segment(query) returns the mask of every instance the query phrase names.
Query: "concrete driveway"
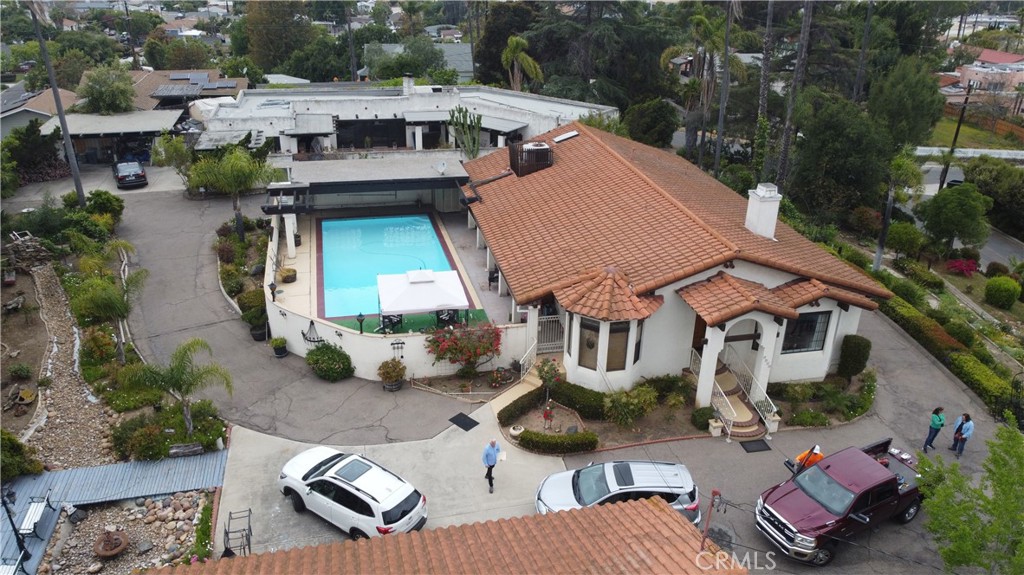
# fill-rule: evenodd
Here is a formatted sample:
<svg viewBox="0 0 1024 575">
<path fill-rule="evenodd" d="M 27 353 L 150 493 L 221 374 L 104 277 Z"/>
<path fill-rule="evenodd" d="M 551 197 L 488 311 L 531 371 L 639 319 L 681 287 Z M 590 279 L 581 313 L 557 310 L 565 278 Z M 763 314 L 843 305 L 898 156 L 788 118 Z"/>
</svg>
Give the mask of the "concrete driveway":
<svg viewBox="0 0 1024 575">
<path fill-rule="evenodd" d="M 735 552 L 761 552 L 761 567 L 771 546 L 753 529 L 752 506 L 761 491 L 787 477 L 781 461 L 817 442 L 828 452 L 890 436 L 907 449 L 921 447 L 931 409 L 942 404 L 951 416 L 969 410 L 978 424 L 960 465 L 977 478 L 996 423 L 986 413 L 983 404 L 911 339 L 879 313 L 864 313 L 859 332 L 873 341 L 871 361 L 879 376 L 876 406 L 858 422 L 830 429 L 780 432 L 773 437 L 771 451 L 747 455 L 737 443 L 708 439 L 673 442 L 565 458 L 543 457 L 516 451 L 497 470 L 496 493 L 487 494 L 479 457 L 485 441 L 498 435 L 497 422 L 489 405 L 472 412 L 481 425 L 468 432 L 449 426 L 448 418 L 473 406 L 411 389 L 389 395 L 377 383 L 353 380 L 331 385 L 312 378 L 300 357 L 274 358 L 269 347 L 251 341 L 246 328 L 220 293 L 212 247 L 217 226 L 231 217 L 230 199 L 184 200 L 177 176 L 167 168 L 148 168 L 150 186 L 129 192 L 114 189 L 109 169 L 86 171 L 86 189 L 108 189 L 125 199 L 126 209 L 119 234 L 137 247 L 130 265 L 150 270 L 150 279 L 129 321 L 139 350 L 152 361 L 165 361 L 176 345 L 190 337 L 203 337 L 213 346 L 215 360 L 234 374 L 235 392 L 231 397 L 219 389 L 208 392 L 227 420 L 235 424 L 219 514 L 223 521 L 228 512 L 251 508 L 254 515 L 254 551 L 280 549 L 344 538 L 342 534 L 317 518 L 295 515 L 275 488 L 277 474 L 286 459 L 310 445 L 324 443 L 362 452 L 410 480 L 428 496 L 430 528 L 532 513 L 532 496 L 541 478 L 554 471 L 612 459 L 659 459 L 686 463 L 698 482 L 707 505 L 711 488 L 718 488 L 735 507 L 711 517 L 711 526 L 732 540 Z M 890 525 L 856 539 L 861 548 L 844 547 L 834 564 L 838 573 L 932 572 L 941 562 L 919 519 L 907 526 Z M 37 206 L 47 191 L 56 196 L 73 189 L 67 181 L 29 186 L 4 203 L 5 210 Z M 790 573 L 812 570 L 775 556 L 775 569 Z M 256 217 L 262 196 L 243 198 L 243 212 Z M 948 431 L 939 440 L 950 441 Z"/>
</svg>

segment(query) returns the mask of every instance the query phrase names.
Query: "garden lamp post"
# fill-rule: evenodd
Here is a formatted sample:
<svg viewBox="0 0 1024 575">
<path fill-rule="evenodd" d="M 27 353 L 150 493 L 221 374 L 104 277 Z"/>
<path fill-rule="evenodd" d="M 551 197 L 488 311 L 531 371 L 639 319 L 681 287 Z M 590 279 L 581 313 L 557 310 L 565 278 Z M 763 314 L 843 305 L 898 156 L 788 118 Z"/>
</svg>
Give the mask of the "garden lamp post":
<svg viewBox="0 0 1024 575">
<path fill-rule="evenodd" d="M 0 500 L 7 515 L 19 550 L 22 554 L 25 562 L 32 558 L 32 554 L 28 550 L 25 544 L 24 539 L 20 532 L 16 527 L 11 510 L 7 503 L 15 502 L 15 491 L 7 489 L 0 496 Z"/>
<path fill-rule="evenodd" d="M 356 321 L 358 322 L 359 326 L 359 333 L 363 335 L 363 322 L 365 321 L 365 317 L 363 313 L 360 312 L 356 317 Z"/>
<path fill-rule="evenodd" d="M 272 302 L 276 302 L 276 293 L 277 285 L 276 283 L 272 281 L 268 286 L 270 290 L 272 297 Z"/>
</svg>

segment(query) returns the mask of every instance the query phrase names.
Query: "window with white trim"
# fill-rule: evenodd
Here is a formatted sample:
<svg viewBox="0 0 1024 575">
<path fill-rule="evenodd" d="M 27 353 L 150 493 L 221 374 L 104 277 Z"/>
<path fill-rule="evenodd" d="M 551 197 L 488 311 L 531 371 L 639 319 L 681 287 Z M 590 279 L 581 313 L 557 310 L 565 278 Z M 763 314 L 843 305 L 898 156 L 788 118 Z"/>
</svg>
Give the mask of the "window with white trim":
<svg viewBox="0 0 1024 575">
<path fill-rule="evenodd" d="M 611 322 L 609 328 L 609 338 L 606 363 L 606 371 L 610 372 L 615 371 L 624 370 L 626 366 L 626 359 L 628 348 L 628 339 L 631 321 L 623 322 Z"/>
</svg>

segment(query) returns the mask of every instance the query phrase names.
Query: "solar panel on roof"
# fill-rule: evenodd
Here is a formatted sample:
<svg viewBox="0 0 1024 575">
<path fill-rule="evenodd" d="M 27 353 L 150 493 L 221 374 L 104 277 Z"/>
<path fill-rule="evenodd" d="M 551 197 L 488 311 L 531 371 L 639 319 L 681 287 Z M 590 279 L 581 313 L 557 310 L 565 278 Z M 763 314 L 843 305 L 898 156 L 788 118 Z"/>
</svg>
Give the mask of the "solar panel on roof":
<svg viewBox="0 0 1024 575">
<path fill-rule="evenodd" d="M 237 84 L 237 82 L 232 80 L 233 81 L 226 81 L 218 82 L 219 87 L 222 88 L 236 88 Z"/>
<path fill-rule="evenodd" d="M 170 73 L 169 78 L 171 80 L 186 80 L 190 79 L 190 74 L 186 73 Z"/>
<path fill-rule="evenodd" d="M 193 73 L 189 75 L 190 82 L 196 84 L 201 84 L 209 82 L 208 74 L 204 73 Z"/>
<path fill-rule="evenodd" d="M 205 89 L 217 89 L 219 84 L 215 83 L 208 83 L 208 82 L 202 84 L 202 88 Z"/>
</svg>

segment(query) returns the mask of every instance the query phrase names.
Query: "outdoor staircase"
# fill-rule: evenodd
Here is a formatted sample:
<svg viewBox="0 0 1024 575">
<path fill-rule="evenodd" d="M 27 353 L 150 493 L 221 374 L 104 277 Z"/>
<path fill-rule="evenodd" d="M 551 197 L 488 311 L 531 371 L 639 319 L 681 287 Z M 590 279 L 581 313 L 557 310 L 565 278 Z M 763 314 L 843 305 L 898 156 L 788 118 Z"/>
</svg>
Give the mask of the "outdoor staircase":
<svg viewBox="0 0 1024 575">
<path fill-rule="evenodd" d="M 730 437 L 741 441 L 758 439 L 764 437 L 767 433 L 767 428 L 754 407 L 746 396 L 734 374 L 729 370 L 728 366 L 719 361 L 716 368 L 715 379 L 736 414 L 736 418 L 733 422 Z"/>
</svg>

